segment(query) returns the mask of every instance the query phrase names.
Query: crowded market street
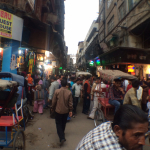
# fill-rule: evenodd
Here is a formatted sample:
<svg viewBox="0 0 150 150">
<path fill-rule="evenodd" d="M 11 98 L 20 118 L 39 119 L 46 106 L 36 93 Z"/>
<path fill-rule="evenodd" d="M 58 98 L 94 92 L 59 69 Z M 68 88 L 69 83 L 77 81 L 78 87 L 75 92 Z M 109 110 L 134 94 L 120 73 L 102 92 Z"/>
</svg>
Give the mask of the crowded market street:
<svg viewBox="0 0 150 150">
<path fill-rule="evenodd" d="M 0 149 L 7 150 L 110 150 L 150 150 L 150 27 L 150 0 L 0 0 Z"/>
<path fill-rule="evenodd" d="M 86 115 L 85 115 L 81 113 L 82 109 L 82 101 L 79 105 L 78 109 L 78 113 L 76 117 L 77 118 L 72 118 L 70 122 L 67 123 L 66 132 L 65 131 L 67 140 L 63 147 L 60 147 L 58 143 L 58 138 L 56 129 L 55 120 L 50 118 L 49 115 L 49 109 L 45 110 L 43 115 L 37 114 L 35 114 L 34 119 L 30 121 L 27 125 L 25 133 L 26 137 L 26 149 L 29 150 L 75 150 L 75 149 L 80 141 L 88 132 L 94 128 L 95 128 L 94 123 L 94 121 L 92 120 L 87 119 Z M 149 150 L 149 146 L 146 146 L 145 146 L 143 150 Z M 148 145 L 149 145 L 148 139 L 147 138 L 146 143 Z M 9 149 L 3 149 L 6 150 L 11 150 Z"/>
</svg>

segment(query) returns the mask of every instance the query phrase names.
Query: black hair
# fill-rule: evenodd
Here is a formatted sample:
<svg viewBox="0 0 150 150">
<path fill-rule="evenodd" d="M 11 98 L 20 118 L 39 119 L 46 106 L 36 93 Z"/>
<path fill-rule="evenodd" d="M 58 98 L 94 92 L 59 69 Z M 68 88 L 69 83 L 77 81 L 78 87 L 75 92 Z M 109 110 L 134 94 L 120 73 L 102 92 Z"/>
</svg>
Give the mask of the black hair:
<svg viewBox="0 0 150 150">
<path fill-rule="evenodd" d="M 61 80 L 61 83 L 62 87 L 66 87 L 67 85 L 67 81 L 68 80 L 65 79 Z"/>
<path fill-rule="evenodd" d="M 51 79 L 52 80 L 56 80 L 56 77 L 52 76 Z"/>
<path fill-rule="evenodd" d="M 92 77 L 88 75 L 86 78 L 86 80 L 90 79 Z"/>
<path fill-rule="evenodd" d="M 76 78 L 73 77 L 71 77 L 71 81 L 72 81 Z"/>
<path fill-rule="evenodd" d="M 96 80 L 100 80 L 100 77 L 97 77 Z"/>
<path fill-rule="evenodd" d="M 147 81 L 143 81 L 145 85 L 149 86 L 149 83 Z"/>
<path fill-rule="evenodd" d="M 115 82 L 121 82 L 121 80 L 119 79 L 114 79 Z"/>
<path fill-rule="evenodd" d="M 82 80 L 78 78 L 76 81 L 77 82 Z"/>
<path fill-rule="evenodd" d="M 64 77 L 61 79 L 68 80 L 66 79 L 68 78 Z"/>
<path fill-rule="evenodd" d="M 70 87 L 68 88 L 71 88 L 71 84 L 69 83 L 66 84 Z"/>
<path fill-rule="evenodd" d="M 133 80 L 132 83 L 133 88 L 138 88 L 140 84 L 140 81 L 136 79 L 137 80 Z"/>
<path fill-rule="evenodd" d="M 133 105 L 124 105 L 120 107 L 116 113 L 114 117 L 113 124 L 112 122 L 112 127 L 113 129 L 115 125 L 118 125 L 122 130 L 126 131 L 128 129 L 132 129 L 133 127 L 133 123 L 143 123 L 141 124 L 148 122 L 148 118 L 146 114 L 138 107 Z"/>
</svg>

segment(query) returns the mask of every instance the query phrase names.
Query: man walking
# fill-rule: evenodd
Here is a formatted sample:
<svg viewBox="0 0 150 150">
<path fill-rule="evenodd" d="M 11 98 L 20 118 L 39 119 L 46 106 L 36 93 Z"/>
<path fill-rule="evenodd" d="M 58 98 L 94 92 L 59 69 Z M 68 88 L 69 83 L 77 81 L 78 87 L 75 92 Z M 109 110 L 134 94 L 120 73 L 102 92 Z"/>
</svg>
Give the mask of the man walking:
<svg viewBox="0 0 150 150">
<path fill-rule="evenodd" d="M 84 98 L 83 109 L 82 113 L 86 114 L 87 116 L 88 114 L 88 113 L 90 105 L 90 95 L 91 91 L 90 82 L 91 77 L 90 76 L 86 76 L 88 77 L 85 79 L 87 79 L 84 83 L 84 95 L 85 93 Z"/>
<path fill-rule="evenodd" d="M 86 118 L 90 119 L 94 119 L 95 112 L 98 107 L 98 98 L 100 97 L 101 91 L 101 84 L 100 79 L 101 78 L 97 77 L 96 82 L 93 86 L 95 87 L 92 87 L 93 92 L 92 90 L 93 94 L 94 92 L 94 104 L 92 109 L 88 117 Z"/>
<path fill-rule="evenodd" d="M 43 81 L 44 97 L 45 103 L 46 104 L 42 107 L 45 109 L 48 108 L 48 98 L 49 90 L 48 92 L 49 88 L 49 84 L 48 75 L 46 75 Z"/>
<path fill-rule="evenodd" d="M 59 83 L 57 82 L 55 77 L 51 77 L 51 85 L 49 89 L 49 97 L 50 107 L 52 103 L 52 100 L 55 90 L 59 89 Z"/>
<path fill-rule="evenodd" d="M 63 79 L 61 82 L 62 87 L 61 88 L 56 90 L 53 97 L 52 104 L 52 110 L 55 110 L 56 113 L 55 118 L 56 125 L 57 131 L 60 141 L 60 145 L 61 147 L 66 140 L 65 137 L 65 129 L 68 115 L 68 113 L 71 118 L 72 114 L 73 105 L 72 107 L 73 100 L 72 99 L 72 95 L 71 91 L 70 91 L 66 88 L 67 84 L 67 80 Z"/>
<path fill-rule="evenodd" d="M 73 93 L 73 118 L 75 118 L 77 105 L 78 105 L 79 98 L 81 94 L 81 85 L 80 84 L 81 80 L 79 79 L 78 78 L 75 84 L 74 83 L 72 87 Z"/>
</svg>

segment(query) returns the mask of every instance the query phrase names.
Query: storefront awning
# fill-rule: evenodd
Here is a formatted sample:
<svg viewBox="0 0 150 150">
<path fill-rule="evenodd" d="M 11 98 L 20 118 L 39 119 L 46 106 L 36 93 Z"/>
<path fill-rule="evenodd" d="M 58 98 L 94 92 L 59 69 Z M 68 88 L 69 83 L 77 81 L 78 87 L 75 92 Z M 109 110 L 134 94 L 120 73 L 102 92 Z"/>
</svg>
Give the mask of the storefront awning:
<svg viewBox="0 0 150 150">
<path fill-rule="evenodd" d="M 150 64 L 150 50 L 136 48 L 128 47 L 117 47 L 113 49 L 108 52 L 103 54 L 99 56 L 100 58 L 101 64 L 102 66 L 116 64 L 121 63 L 128 64 L 132 63 L 141 64 Z"/>
</svg>

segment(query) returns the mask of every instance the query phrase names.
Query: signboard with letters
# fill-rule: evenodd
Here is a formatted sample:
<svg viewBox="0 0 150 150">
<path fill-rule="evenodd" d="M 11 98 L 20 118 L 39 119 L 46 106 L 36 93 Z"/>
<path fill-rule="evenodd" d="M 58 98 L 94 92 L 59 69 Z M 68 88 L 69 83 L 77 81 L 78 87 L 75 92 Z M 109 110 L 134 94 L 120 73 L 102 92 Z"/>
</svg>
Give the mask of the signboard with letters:
<svg viewBox="0 0 150 150">
<path fill-rule="evenodd" d="M 149 60 L 150 55 L 150 51 L 146 50 L 145 51 L 143 50 L 139 50 L 127 48 L 128 49 L 121 48 L 119 48 L 114 51 L 110 52 L 107 54 L 100 56 L 101 64 L 102 65 L 110 65 L 120 63 L 131 63 L 146 64 L 150 64 L 150 58 Z"/>
<path fill-rule="evenodd" d="M 2 37 L 12 39 L 19 41 L 21 41 L 22 37 L 23 23 L 23 19 L 20 18 L 12 14 L 0 9 L 0 37 Z"/>
</svg>

